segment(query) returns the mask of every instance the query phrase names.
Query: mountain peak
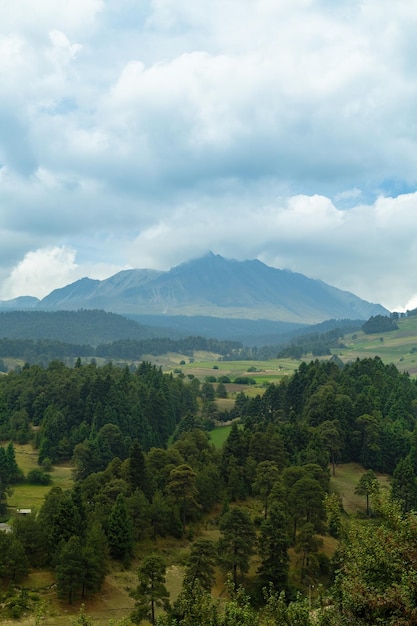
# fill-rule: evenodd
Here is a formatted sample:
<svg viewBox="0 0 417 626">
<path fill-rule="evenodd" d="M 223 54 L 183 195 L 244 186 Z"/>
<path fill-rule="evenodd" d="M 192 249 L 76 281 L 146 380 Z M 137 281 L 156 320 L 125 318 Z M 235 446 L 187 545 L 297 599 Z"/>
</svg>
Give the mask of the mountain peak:
<svg viewBox="0 0 417 626">
<path fill-rule="evenodd" d="M 244 261 L 225 258 L 209 250 L 203 257 L 190 260 L 164 272 L 148 269 L 123 271 L 102 281 L 85 278 L 53 292 L 41 301 L 37 307 L 48 310 L 69 309 L 101 309 L 121 314 L 208 316 L 226 318 L 262 319 L 304 324 L 312 324 L 331 319 L 368 319 L 372 315 L 389 313 L 382 306 L 369 303 L 348 292 L 338 289 L 320 281 L 311 279 L 301 274 L 273 268 L 256 259 Z"/>
</svg>

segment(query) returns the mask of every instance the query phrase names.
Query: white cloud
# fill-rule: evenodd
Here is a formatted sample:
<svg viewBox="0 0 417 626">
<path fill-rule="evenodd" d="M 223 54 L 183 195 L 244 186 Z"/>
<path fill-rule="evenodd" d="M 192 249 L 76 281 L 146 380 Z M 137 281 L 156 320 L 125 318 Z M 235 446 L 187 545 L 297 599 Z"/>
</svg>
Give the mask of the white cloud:
<svg viewBox="0 0 417 626">
<path fill-rule="evenodd" d="M 64 247 L 54 247 L 54 248 L 32 251 L 27 253 L 22 261 L 13 269 L 8 280 L 6 280 L 2 290 L 3 295 L 3 299 L 16 297 L 20 295 L 35 295 L 40 298 L 44 296 L 58 286 L 61 286 L 67 282 L 73 282 L 73 278 L 78 272 L 78 267 L 75 262 L 75 251 Z"/>
<path fill-rule="evenodd" d="M 147 0 L 38 0 L 5 3 L 0 26 L 0 278 L 6 281 L 2 293 L 25 294 L 32 283 L 41 294 L 52 286 L 98 270 L 97 264 L 108 259 L 101 271 L 135 265 L 165 268 L 208 250 L 239 258 L 260 257 L 264 261 L 311 275 L 388 305 L 406 302 L 416 292 L 410 269 L 417 261 L 413 235 L 416 231 L 417 133 L 415 106 L 417 94 L 416 38 L 417 0 L 374 0 L 329 2 L 320 0 Z M 75 263 L 75 249 L 83 262 Z"/>
<path fill-rule="evenodd" d="M 66 246 L 61 246 L 30 251 L 25 256 L 13 269 L 10 275 L 3 284 L 1 294 L 2 299 L 11 299 L 23 295 L 30 295 L 42 298 L 53 290 L 71 283 L 87 275 L 91 278 L 103 279 L 121 270 L 127 268 L 103 263 L 80 265 L 76 263 L 76 251 Z"/>
<path fill-rule="evenodd" d="M 27 37 L 36 37 L 55 28 L 62 29 L 72 34 L 88 32 L 93 26 L 98 15 L 104 8 L 103 0 L 66 0 L 39 0 L 35 3 L 31 0 L 19 0 L 19 2 L 5 2 L 2 6 L 2 13 L 1 28 L 5 31 L 17 31 L 22 33 Z"/>
</svg>

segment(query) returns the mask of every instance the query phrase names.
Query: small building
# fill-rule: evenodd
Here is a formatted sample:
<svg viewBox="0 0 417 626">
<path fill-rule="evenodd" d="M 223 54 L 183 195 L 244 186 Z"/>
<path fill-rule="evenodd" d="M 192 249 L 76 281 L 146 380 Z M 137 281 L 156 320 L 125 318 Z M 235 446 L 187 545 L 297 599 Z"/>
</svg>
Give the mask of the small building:
<svg viewBox="0 0 417 626">
<path fill-rule="evenodd" d="M 32 512 L 32 510 L 30 509 L 16 509 L 17 514 L 24 515 L 30 515 Z"/>
</svg>

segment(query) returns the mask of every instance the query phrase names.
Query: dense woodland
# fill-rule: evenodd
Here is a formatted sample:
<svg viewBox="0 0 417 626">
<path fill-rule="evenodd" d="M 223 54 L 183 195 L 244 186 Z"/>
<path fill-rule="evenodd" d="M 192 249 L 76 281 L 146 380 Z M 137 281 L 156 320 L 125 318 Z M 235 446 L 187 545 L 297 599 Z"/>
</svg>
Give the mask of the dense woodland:
<svg viewBox="0 0 417 626">
<path fill-rule="evenodd" d="M 16 463 L 12 442 L 32 442 L 38 451 L 39 473 L 31 479 L 42 481 L 54 462 L 72 460 L 75 482 L 71 491 L 52 486 L 38 514 L 13 519 L 13 533 L 0 533 L 0 580 L 6 586 L 20 581 L 30 568 L 49 568 L 55 572 L 58 596 L 72 604 L 99 592 L 111 561 L 129 568 L 141 544 L 163 536 L 190 542 L 182 592 L 174 605 L 168 605 L 163 555 L 151 553 L 140 560 L 137 588 L 131 590 L 136 602 L 130 621 L 193 626 L 325 624 L 417 624 L 417 585 L 413 561 L 417 550 L 417 496 L 417 385 L 409 376 L 376 358 L 359 360 L 344 366 L 330 360 L 301 363 L 295 374 L 254 397 L 241 393 L 236 397 L 233 427 L 222 449 L 215 449 L 209 438 L 211 408 L 219 386 L 165 374 L 147 362 L 134 369 L 82 364 L 80 360 L 71 368 L 56 360 L 45 367 L 29 365 L 0 377 L 0 451 L 0 501 L 5 515 L 8 488 L 24 479 Z M 338 495 L 330 491 L 330 478 L 340 462 L 359 461 L 367 470 L 357 489 L 368 500 L 368 519 L 350 521 L 343 512 Z M 228 578 L 229 600 L 221 605 L 211 595 L 217 569 Z M 339 539 L 339 547 L 331 561 L 321 550 L 322 538 L 329 534 Z M 389 497 L 378 493 L 377 471 L 392 475 Z M 318 610 L 310 612 L 307 590 L 321 585 Z M 209 524 L 218 529 L 219 541 L 206 540 L 201 530 Z M 297 556 L 296 566 L 290 568 L 289 549 Z M 255 558 L 256 574 L 247 575 Z M 163 615 L 155 616 L 155 607 L 163 607 Z"/>
<path fill-rule="evenodd" d="M 65 360 L 69 363 L 77 357 L 138 362 L 150 355 L 157 356 L 172 352 L 192 357 L 195 350 L 208 351 L 218 355 L 224 360 L 261 360 L 285 356 L 300 358 L 309 353 L 317 356 L 330 354 L 330 350 L 338 347 L 344 334 L 358 330 L 364 322 L 357 320 L 330 320 L 314 326 L 258 337 L 259 341 L 245 346 L 241 341 L 203 337 L 196 333 L 190 334 L 169 329 L 144 325 L 119 315 L 98 310 L 48 312 L 42 311 L 28 311 L 0 312 L 0 358 L 9 357 L 23 359 L 26 363 L 46 365 L 56 359 Z M 273 323 L 264 322 L 266 329 Z M 5 371 L 5 367 L 0 364 L 0 371 Z M 198 322 L 194 320 L 194 326 L 198 327 Z M 244 327 L 247 320 L 241 320 Z M 376 332 L 385 332 L 379 328 Z"/>
</svg>

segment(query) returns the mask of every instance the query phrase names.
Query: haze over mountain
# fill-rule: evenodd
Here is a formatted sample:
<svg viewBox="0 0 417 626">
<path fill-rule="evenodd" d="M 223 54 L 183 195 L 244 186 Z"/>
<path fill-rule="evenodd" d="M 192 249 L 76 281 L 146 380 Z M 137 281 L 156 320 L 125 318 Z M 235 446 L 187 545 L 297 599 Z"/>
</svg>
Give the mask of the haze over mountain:
<svg viewBox="0 0 417 626">
<path fill-rule="evenodd" d="M 202 315 L 226 318 L 261 319 L 304 324 L 313 324 L 330 319 L 368 319 L 371 315 L 388 314 L 388 310 L 378 304 L 369 303 L 349 292 L 330 286 L 322 281 L 309 278 L 302 274 L 270 267 L 258 260 L 238 261 L 210 253 L 203 257 L 183 263 L 167 271 L 143 269 L 124 270 L 104 280 L 95 280 L 84 278 L 64 287 L 53 291 L 41 300 L 21 301 L 29 308 L 52 310 L 100 309 L 127 315 Z M 1 308 L 12 308 L 10 301 L 0 303 Z"/>
</svg>

